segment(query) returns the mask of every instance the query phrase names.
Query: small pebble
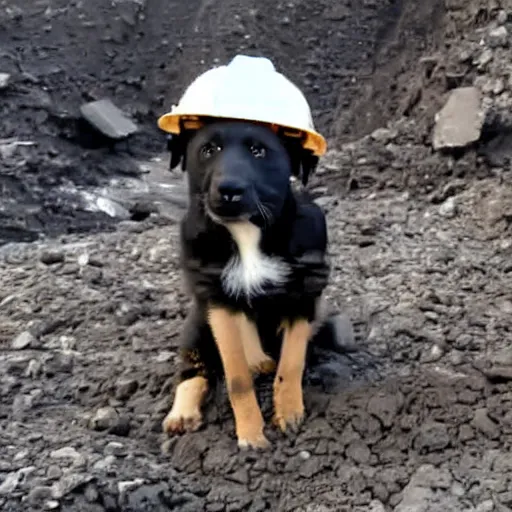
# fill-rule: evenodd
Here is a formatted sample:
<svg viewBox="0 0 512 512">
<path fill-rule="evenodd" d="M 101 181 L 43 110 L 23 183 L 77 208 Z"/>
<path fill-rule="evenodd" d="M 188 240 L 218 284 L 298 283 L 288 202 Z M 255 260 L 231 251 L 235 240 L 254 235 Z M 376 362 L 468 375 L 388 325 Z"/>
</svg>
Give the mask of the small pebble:
<svg viewBox="0 0 512 512">
<path fill-rule="evenodd" d="M 113 465 L 114 465 L 116 461 L 116 457 L 112 455 L 109 455 L 104 458 L 99 460 L 93 465 L 94 469 L 103 471 L 108 469 Z"/>
<path fill-rule="evenodd" d="M 76 338 L 69 336 L 61 336 L 59 339 L 60 345 L 63 351 L 72 351 L 76 349 L 76 347 L 77 343 Z"/>
<path fill-rule="evenodd" d="M 492 48 L 508 46 L 508 32 L 505 26 L 502 25 L 490 31 L 488 38 L 489 44 Z"/>
<path fill-rule="evenodd" d="M 27 348 L 36 344 L 36 339 L 30 331 L 25 331 L 20 334 L 13 340 L 11 344 L 11 348 L 15 350 L 22 350 Z"/>
<path fill-rule="evenodd" d="M 164 262 L 170 251 L 169 247 L 165 246 L 156 246 L 149 249 L 148 254 L 148 260 L 153 263 Z"/>
<path fill-rule="evenodd" d="M 439 210 L 440 215 L 447 218 L 453 218 L 456 214 L 456 205 L 454 197 L 450 197 L 440 205 Z"/>
<path fill-rule="evenodd" d="M 135 379 L 130 379 L 122 378 L 117 381 L 116 386 L 116 398 L 119 400 L 125 400 L 129 398 L 137 391 L 138 387 L 138 383 Z"/>
<path fill-rule="evenodd" d="M 497 22 L 501 25 L 505 24 L 507 22 L 508 16 L 506 11 L 504 10 L 500 10 L 498 13 L 497 18 Z"/>
<path fill-rule="evenodd" d="M 144 484 L 144 480 L 139 478 L 132 481 L 124 481 L 118 482 L 118 490 L 120 494 L 123 494 L 132 489 L 139 487 Z"/>
<path fill-rule="evenodd" d="M 500 78 L 495 81 L 492 91 L 495 96 L 500 95 L 505 89 L 505 83 L 503 79 L 501 78 Z"/>
<path fill-rule="evenodd" d="M 435 362 L 437 361 L 443 356 L 444 352 L 443 348 L 438 345 L 435 344 L 421 357 L 421 361 L 427 363 L 431 362 Z"/>
<path fill-rule="evenodd" d="M 10 81 L 11 75 L 7 73 L 0 73 L 0 90 L 5 89 L 8 87 Z"/>
<path fill-rule="evenodd" d="M 31 359 L 29 362 L 25 371 L 25 376 L 33 379 L 37 379 L 41 373 L 42 369 L 42 365 L 43 366 L 41 362 L 35 359 Z"/>
<path fill-rule="evenodd" d="M 123 444 L 118 442 L 110 442 L 106 445 L 105 450 L 104 449 L 106 455 L 122 456 L 126 454 L 126 450 Z"/>
<path fill-rule="evenodd" d="M 40 255 L 40 261 L 48 266 L 64 262 L 66 257 L 62 251 L 54 250 L 45 250 Z"/>
<path fill-rule="evenodd" d="M 137 247 L 133 249 L 132 250 L 129 256 L 134 261 L 135 261 L 139 260 L 142 254 L 142 252 L 140 248 Z"/>
<path fill-rule="evenodd" d="M 112 428 L 119 418 L 117 411 L 111 407 L 102 407 L 96 411 L 95 415 L 90 421 L 90 427 L 94 430 L 100 431 L 105 430 Z"/>
<path fill-rule="evenodd" d="M 67 446 L 50 452 L 50 457 L 56 459 L 70 458 L 75 459 L 81 457 L 81 456 L 74 448 L 70 446 Z"/>
<path fill-rule="evenodd" d="M 162 351 L 161 353 L 160 351 L 156 357 L 156 362 L 159 363 L 164 363 L 170 361 L 175 357 L 175 353 L 170 351 Z"/>
<path fill-rule="evenodd" d="M 386 512 L 386 510 L 382 502 L 378 500 L 375 500 L 371 501 L 368 507 L 368 512 Z"/>
<path fill-rule="evenodd" d="M 465 490 L 463 486 L 458 482 L 454 482 L 451 487 L 451 491 L 452 495 L 459 497 L 461 497 L 465 495 Z"/>
<path fill-rule="evenodd" d="M 80 255 L 77 260 L 78 265 L 82 267 L 87 266 L 89 262 L 89 255 L 86 253 L 84 253 Z"/>
<path fill-rule="evenodd" d="M 19 461 L 26 458 L 29 455 L 30 451 L 25 449 L 17 453 L 16 454 L 13 459 L 15 461 Z"/>
<path fill-rule="evenodd" d="M 371 135 L 372 139 L 383 144 L 387 144 L 397 138 L 398 134 L 397 132 L 386 128 L 377 128 Z"/>
<path fill-rule="evenodd" d="M 455 366 L 457 366 L 461 365 L 464 361 L 464 356 L 462 352 L 457 350 L 453 350 L 450 354 L 450 359 L 451 363 Z"/>
<path fill-rule="evenodd" d="M 315 199 L 314 201 L 319 207 L 323 209 L 327 209 L 331 206 L 337 201 L 336 197 L 335 197 L 331 195 L 326 195 L 328 196 L 322 196 Z"/>
<path fill-rule="evenodd" d="M 484 68 L 493 58 L 493 51 L 487 48 L 481 54 L 478 58 L 476 62 L 480 69 Z"/>
<path fill-rule="evenodd" d="M 7 474 L 3 481 L 0 485 L 0 495 L 8 495 L 12 493 L 16 488 L 22 477 L 21 470 L 16 472 L 12 472 Z"/>
<path fill-rule="evenodd" d="M 17 296 L 16 294 L 11 294 L 7 296 L 2 300 L 0 302 L 0 307 L 3 307 L 8 305 L 16 300 Z"/>
</svg>

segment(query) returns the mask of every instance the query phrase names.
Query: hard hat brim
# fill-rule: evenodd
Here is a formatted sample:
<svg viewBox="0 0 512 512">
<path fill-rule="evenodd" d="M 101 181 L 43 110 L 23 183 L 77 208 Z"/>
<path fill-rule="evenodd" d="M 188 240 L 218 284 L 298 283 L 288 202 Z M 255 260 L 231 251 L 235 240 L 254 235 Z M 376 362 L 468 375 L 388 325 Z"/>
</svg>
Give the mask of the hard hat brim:
<svg viewBox="0 0 512 512">
<path fill-rule="evenodd" d="M 200 119 L 234 119 L 263 124 L 277 126 L 297 132 L 303 135 L 302 140 L 303 147 L 313 152 L 315 156 L 320 156 L 324 155 L 327 149 L 327 143 L 325 138 L 316 131 L 279 124 L 274 124 L 251 119 L 230 117 L 219 115 L 212 116 L 210 115 L 204 115 L 197 113 L 185 115 L 181 113 L 176 113 L 170 112 L 161 116 L 157 122 L 160 129 L 168 133 L 175 134 L 179 134 L 181 130 L 181 121 L 185 119 L 190 120 L 194 120 L 198 129 L 203 123 Z"/>
</svg>

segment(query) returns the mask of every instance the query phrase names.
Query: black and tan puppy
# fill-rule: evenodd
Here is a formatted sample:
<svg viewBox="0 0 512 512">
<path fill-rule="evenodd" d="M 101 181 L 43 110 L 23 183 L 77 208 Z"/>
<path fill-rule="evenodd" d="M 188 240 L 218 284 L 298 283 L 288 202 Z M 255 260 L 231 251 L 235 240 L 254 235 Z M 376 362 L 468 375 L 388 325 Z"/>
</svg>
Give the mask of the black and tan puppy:
<svg viewBox="0 0 512 512">
<path fill-rule="evenodd" d="M 264 423 L 253 385 L 253 374 L 276 371 L 273 390 L 274 422 L 282 431 L 297 428 L 304 416 L 302 382 L 308 345 L 314 342 L 325 321 L 320 310 L 322 294 L 329 278 L 329 267 L 326 261 L 327 233 L 324 212 L 305 195 L 293 192 L 290 179 L 293 174 L 305 183 L 318 159 L 302 148 L 299 140 L 282 137 L 267 126 L 237 121 L 215 121 L 194 132 L 183 132 L 171 142 L 171 168 L 181 163 L 189 175 L 189 208 L 181 224 L 181 262 L 186 282 L 193 301 L 182 336 L 182 361 L 173 406 L 163 422 L 164 432 L 173 433 L 196 430 L 202 423 L 201 404 L 214 379 L 224 377 L 235 420 L 239 447 L 263 448 L 268 444 L 263 432 Z"/>
</svg>

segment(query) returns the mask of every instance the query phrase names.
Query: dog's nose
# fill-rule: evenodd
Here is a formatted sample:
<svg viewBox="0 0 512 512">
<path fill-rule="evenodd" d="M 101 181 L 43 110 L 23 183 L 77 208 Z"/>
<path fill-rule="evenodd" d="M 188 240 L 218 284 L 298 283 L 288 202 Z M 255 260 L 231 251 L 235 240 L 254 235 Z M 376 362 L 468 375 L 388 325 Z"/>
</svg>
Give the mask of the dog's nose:
<svg viewBox="0 0 512 512">
<path fill-rule="evenodd" d="M 221 180 L 218 186 L 218 191 L 223 201 L 227 203 L 232 203 L 239 202 L 242 198 L 245 192 L 246 187 L 242 181 L 232 178 Z"/>
</svg>

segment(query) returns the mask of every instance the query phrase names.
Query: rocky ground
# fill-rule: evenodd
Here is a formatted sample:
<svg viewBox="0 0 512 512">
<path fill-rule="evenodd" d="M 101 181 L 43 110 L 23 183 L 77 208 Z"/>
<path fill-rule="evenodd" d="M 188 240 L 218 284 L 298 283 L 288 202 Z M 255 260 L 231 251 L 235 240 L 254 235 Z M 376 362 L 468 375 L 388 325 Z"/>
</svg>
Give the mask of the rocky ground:
<svg viewBox="0 0 512 512">
<path fill-rule="evenodd" d="M 512 327 L 512 295 L 511 58 L 512 3 L 505 1 L 391 1 L 288 3 L 237 1 L 208 2 L 116 1 L 14 3 L 0 0 L 0 160 L 0 316 L 0 509 L 7 511 L 252 511 L 487 512 L 512 510 L 512 387 L 512 350 L 508 341 Z M 345 331 L 346 342 L 356 341 L 356 349 L 306 373 L 307 420 L 298 435 L 287 439 L 267 428 L 274 449 L 262 455 L 237 451 L 231 412 L 223 389 L 211 398 L 206 411 L 207 426 L 199 432 L 170 440 L 161 435 L 160 422 L 170 406 L 178 335 L 188 306 L 177 270 L 177 221 L 184 210 L 182 176 L 166 172 L 165 137 L 155 129 L 155 120 L 195 74 L 237 51 L 265 52 L 309 93 L 320 128 L 330 136 L 330 148 L 311 186 L 328 215 L 333 273 L 328 293 L 331 302 L 347 315 L 355 329 Z M 107 96 L 137 123 L 139 132 L 115 144 L 93 131 L 80 115 L 80 105 Z M 257 383 L 265 417 L 270 418 L 270 381 Z M 332 387 L 331 370 L 342 378 Z"/>
</svg>

